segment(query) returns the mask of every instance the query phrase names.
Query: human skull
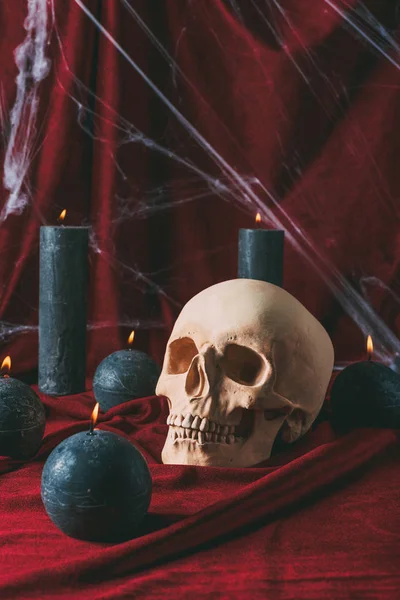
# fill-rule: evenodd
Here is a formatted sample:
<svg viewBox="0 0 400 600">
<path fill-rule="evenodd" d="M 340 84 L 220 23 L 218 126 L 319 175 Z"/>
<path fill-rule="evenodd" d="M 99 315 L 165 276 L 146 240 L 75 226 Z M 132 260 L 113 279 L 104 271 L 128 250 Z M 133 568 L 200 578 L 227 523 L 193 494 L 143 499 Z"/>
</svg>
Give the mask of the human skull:
<svg viewBox="0 0 400 600">
<path fill-rule="evenodd" d="M 272 446 L 279 430 L 284 441 L 293 442 L 307 431 L 320 411 L 333 368 L 333 346 L 324 328 L 298 300 L 284 290 L 272 284 L 257 280 L 238 279 L 215 284 L 196 295 L 183 308 L 176 322 L 168 342 L 161 375 L 155 392 L 168 398 L 170 413 L 167 420 L 169 428 L 162 454 L 163 463 L 241 467 L 254 465 L 270 457 Z"/>
</svg>

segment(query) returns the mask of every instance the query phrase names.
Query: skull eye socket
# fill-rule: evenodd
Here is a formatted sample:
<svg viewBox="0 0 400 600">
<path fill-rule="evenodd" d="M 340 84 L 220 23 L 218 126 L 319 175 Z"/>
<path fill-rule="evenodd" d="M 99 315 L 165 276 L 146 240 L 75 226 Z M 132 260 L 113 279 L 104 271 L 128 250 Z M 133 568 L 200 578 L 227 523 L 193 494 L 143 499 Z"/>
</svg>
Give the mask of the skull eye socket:
<svg viewBox="0 0 400 600">
<path fill-rule="evenodd" d="M 221 365 L 227 377 L 238 383 L 248 386 L 253 386 L 259 383 L 263 378 L 266 370 L 266 366 L 261 356 L 254 351 L 246 347 L 234 344 L 231 344 L 226 347 L 223 359 L 222 358 Z"/>
<path fill-rule="evenodd" d="M 194 342 L 191 338 L 185 337 L 174 340 L 169 346 L 168 353 L 167 374 L 184 374 L 189 368 L 193 358 L 199 353 Z"/>
</svg>

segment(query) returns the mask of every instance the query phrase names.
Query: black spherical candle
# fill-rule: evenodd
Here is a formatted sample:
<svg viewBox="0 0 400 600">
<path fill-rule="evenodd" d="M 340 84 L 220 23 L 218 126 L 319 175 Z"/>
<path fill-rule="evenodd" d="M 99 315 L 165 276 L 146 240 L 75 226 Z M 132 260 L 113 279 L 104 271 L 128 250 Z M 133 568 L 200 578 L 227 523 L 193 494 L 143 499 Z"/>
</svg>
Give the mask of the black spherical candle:
<svg viewBox="0 0 400 600">
<path fill-rule="evenodd" d="M 391 369 L 382 364 L 370 360 L 355 363 L 345 368 L 337 377 L 332 387 L 330 403 L 333 423 L 340 427 L 367 427 L 400 428 L 400 376 Z M 372 345 L 369 352 L 370 358 L 372 353 Z"/>
<path fill-rule="evenodd" d="M 42 473 L 41 496 L 48 515 L 55 525 L 66 534 L 72 537 L 89 541 L 120 542 L 134 537 L 148 509 L 151 497 L 152 483 L 147 463 L 142 455 L 130 441 L 114 433 L 97 429 L 73 435 L 62 442 L 52 451 L 46 462 Z"/>
<path fill-rule="evenodd" d="M 9 456 L 16 459 L 24 459 L 33 456 L 39 448 L 42 440 L 45 428 L 45 408 L 37 395 L 27 384 L 3 374 L 0 378 L 0 455 Z"/>
<path fill-rule="evenodd" d="M 137 350 L 129 349 L 114 352 L 105 358 L 99 365 L 96 370 L 93 380 L 93 391 L 96 399 L 99 403 L 102 411 L 106 411 L 115 406 L 133 399 L 154 395 L 157 382 L 160 375 L 161 369 L 146 353 Z"/>
</svg>

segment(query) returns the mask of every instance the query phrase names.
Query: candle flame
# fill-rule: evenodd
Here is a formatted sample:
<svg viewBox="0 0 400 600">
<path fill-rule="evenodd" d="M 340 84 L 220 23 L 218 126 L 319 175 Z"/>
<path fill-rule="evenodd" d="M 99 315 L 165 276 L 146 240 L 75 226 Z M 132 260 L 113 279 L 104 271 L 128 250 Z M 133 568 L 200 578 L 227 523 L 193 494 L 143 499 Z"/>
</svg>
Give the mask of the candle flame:
<svg viewBox="0 0 400 600">
<path fill-rule="evenodd" d="M 11 368 L 11 358 L 10 356 L 6 356 L 1 365 L 0 370 L 2 373 L 4 370 L 3 376 L 4 378 L 8 378 L 9 377 L 8 373 L 10 372 Z"/>
<path fill-rule="evenodd" d="M 99 403 L 97 402 L 92 412 L 91 417 L 91 423 L 93 429 L 96 424 L 97 420 L 99 411 Z"/>
<path fill-rule="evenodd" d="M 261 216 L 259 212 L 256 214 L 255 221 L 257 223 L 261 223 Z"/>
<path fill-rule="evenodd" d="M 63 209 L 60 214 L 58 218 L 58 222 L 61 223 L 63 222 L 66 216 L 67 211 L 65 210 L 67 209 Z"/>
<path fill-rule="evenodd" d="M 373 346 L 372 336 L 368 335 L 367 340 L 367 347 L 368 359 L 370 360 L 372 356 L 374 347 Z"/>
<path fill-rule="evenodd" d="M 132 330 L 128 338 L 128 345 L 132 345 L 134 340 L 135 335 L 135 331 L 133 330 Z"/>
</svg>

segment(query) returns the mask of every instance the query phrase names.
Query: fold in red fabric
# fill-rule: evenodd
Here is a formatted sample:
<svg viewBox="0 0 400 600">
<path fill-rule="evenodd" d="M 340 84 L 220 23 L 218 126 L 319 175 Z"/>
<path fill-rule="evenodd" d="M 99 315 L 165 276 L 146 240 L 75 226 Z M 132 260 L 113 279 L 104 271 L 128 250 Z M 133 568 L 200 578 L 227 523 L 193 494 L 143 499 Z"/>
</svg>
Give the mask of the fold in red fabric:
<svg viewBox="0 0 400 600">
<path fill-rule="evenodd" d="M 41 449 L 31 461 L 22 463 L 4 457 L 0 459 L 0 545 L 0 596 L 2 600 L 18 598 L 153 598 L 168 597 L 318 599 L 363 598 L 397 598 L 400 582 L 398 563 L 400 552 L 399 472 L 398 467 L 400 448 L 396 431 L 363 428 L 338 437 L 327 421 L 321 423 L 296 444 L 282 451 L 260 466 L 245 469 L 213 468 L 161 464 L 160 456 L 167 429 L 165 422 L 168 411 L 165 400 L 154 397 L 131 401 L 100 416 L 98 427 L 121 434 L 131 440 L 148 461 L 153 480 L 153 493 L 149 512 L 136 538 L 121 544 L 94 543 L 75 540 L 61 533 L 48 518 L 40 499 L 40 480 L 44 461 L 52 449 L 66 437 L 87 428 L 94 401 L 90 392 L 81 395 L 54 399 L 42 396 L 47 412 L 47 428 Z"/>
</svg>

